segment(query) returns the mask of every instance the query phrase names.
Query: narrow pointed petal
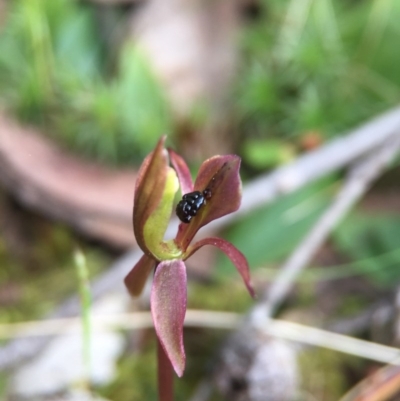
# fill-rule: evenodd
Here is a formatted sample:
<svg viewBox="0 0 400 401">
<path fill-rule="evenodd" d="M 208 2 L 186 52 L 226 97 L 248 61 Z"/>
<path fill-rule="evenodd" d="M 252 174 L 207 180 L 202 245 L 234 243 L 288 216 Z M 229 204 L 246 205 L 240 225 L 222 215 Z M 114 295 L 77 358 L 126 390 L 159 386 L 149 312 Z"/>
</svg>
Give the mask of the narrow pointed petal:
<svg viewBox="0 0 400 401">
<path fill-rule="evenodd" d="M 143 255 L 132 269 L 125 278 L 124 281 L 125 285 L 132 296 L 139 296 L 144 288 L 146 281 L 150 273 L 154 268 L 156 264 L 155 260 L 151 258 L 146 255 Z"/>
<path fill-rule="evenodd" d="M 139 171 L 136 183 L 134 196 L 133 223 L 135 237 L 139 246 L 146 254 L 151 255 L 146 246 L 143 234 L 143 228 L 148 218 L 157 207 L 161 200 L 167 178 L 167 174 L 169 169 L 168 164 L 168 156 L 167 152 L 164 148 L 164 144 L 166 137 L 164 136 L 159 141 L 154 151 L 146 157 Z"/>
<path fill-rule="evenodd" d="M 239 173 L 240 163 L 240 158 L 235 155 L 227 155 L 223 156 L 215 156 L 205 161 L 201 166 L 196 180 L 194 186 L 194 190 L 203 191 L 208 188 L 212 196 L 192 219 L 188 225 L 184 223 L 180 224 L 176 240 L 177 245 L 182 249 L 186 249 L 199 229 L 213 220 L 235 211 L 240 207 L 241 199 L 241 182 Z"/>
<path fill-rule="evenodd" d="M 221 251 L 225 253 L 235 266 L 240 274 L 251 296 L 254 297 L 255 295 L 251 282 L 249 267 L 246 257 L 231 243 L 220 238 L 216 238 L 210 237 L 211 238 L 206 238 L 199 241 L 189 247 L 184 257 L 185 260 L 194 253 L 200 248 L 205 245 L 212 245 L 218 247 Z"/>
<path fill-rule="evenodd" d="M 158 264 L 154 277 L 151 295 L 151 308 L 155 329 L 158 337 L 177 375 L 181 377 L 183 373 L 185 365 L 185 353 L 183 343 L 183 325 L 186 311 L 187 301 L 187 291 L 186 287 L 187 281 L 185 263 L 181 260 L 176 260 L 163 261 Z"/>
<path fill-rule="evenodd" d="M 185 194 L 193 191 L 193 183 L 190 171 L 186 163 L 183 158 L 171 149 L 168 149 L 169 154 L 172 166 L 173 166 L 178 176 L 182 193 Z"/>
</svg>

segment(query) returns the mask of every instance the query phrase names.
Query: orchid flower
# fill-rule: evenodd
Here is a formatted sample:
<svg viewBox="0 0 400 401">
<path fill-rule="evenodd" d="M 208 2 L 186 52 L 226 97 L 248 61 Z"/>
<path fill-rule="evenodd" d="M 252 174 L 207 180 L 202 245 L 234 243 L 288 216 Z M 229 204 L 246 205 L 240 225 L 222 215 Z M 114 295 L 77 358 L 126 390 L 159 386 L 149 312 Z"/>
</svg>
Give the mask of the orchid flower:
<svg viewBox="0 0 400 401">
<path fill-rule="evenodd" d="M 185 353 L 183 343 L 183 326 L 187 303 L 187 282 L 186 269 L 184 261 L 205 245 L 214 245 L 228 256 L 239 272 L 250 294 L 254 297 L 254 292 L 250 282 L 249 266 L 243 254 L 229 242 L 219 238 L 204 238 L 192 244 L 192 240 L 200 228 L 214 220 L 237 210 L 241 201 L 241 182 L 239 174 L 240 158 L 235 155 L 215 156 L 205 161 L 201 166 L 194 185 L 187 165 L 183 159 L 172 150 L 164 148 L 165 137 L 162 136 L 153 152 L 146 157 L 139 171 L 134 193 L 133 222 L 134 233 L 138 244 L 144 254 L 126 277 L 125 284 L 131 295 L 136 296 L 140 294 L 151 271 L 155 270 L 152 286 L 150 302 L 153 321 L 158 338 L 177 375 L 182 376 L 185 365 Z M 199 208 L 197 214 L 191 218 L 189 223 L 180 223 L 176 237 L 172 240 L 164 240 L 164 235 L 170 220 L 175 196 L 180 186 L 183 195 L 198 190 L 201 194 L 207 188 L 207 199 Z"/>
</svg>

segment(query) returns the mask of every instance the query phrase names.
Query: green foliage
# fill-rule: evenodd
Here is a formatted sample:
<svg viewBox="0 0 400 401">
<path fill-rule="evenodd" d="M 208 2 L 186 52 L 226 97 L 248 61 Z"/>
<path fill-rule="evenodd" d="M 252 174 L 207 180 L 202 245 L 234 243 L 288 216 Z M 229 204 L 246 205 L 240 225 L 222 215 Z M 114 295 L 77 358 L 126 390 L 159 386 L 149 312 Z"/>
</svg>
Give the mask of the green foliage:
<svg viewBox="0 0 400 401">
<path fill-rule="evenodd" d="M 235 95 L 238 121 L 244 141 L 251 137 L 262 142 L 263 138 L 294 138 L 310 131 L 317 132 L 323 137 L 328 138 L 352 127 L 393 106 L 397 105 L 400 93 L 400 76 L 397 71 L 400 60 L 400 52 L 395 50 L 398 46 L 400 3 L 393 0 L 369 0 L 353 2 L 342 0 L 294 0 L 288 1 L 273 0 L 261 2 L 261 15 L 247 25 L 242 38 L 243 63 L 238 78 Z M 251 163 L 253 154 L 246 154 Z"/>
<path fill-rule="evenodd" d="M 90 376 L 90 367 L 91 359 L 90 350 L 91 330 L 90 313 L 92 296 L 90 287 L 89 274 L 85 255 L 80 250 L 76 250 L 74 254 L 75 269 L 77 274 L 80 298 L 81 320 L 83 331 L 82 330 L 83 353 L 83 359 L 85 367 L 86 382 Z"/>
<path fill-rule="evenodd" d="M 115 163 L 123 163 L 141 160 L 162 132 L 171 132 L 172 126 L 169 109 L 160 86 L 154 76 L 144 55 L 139 49 L 128 45 L 121 47 L 115 76 L 109 78 L 105 73 L 106 58 L 102 51 L 102 45 L 93 10 L 88 6 L 73 0 L 17 0 L 11 4 L 5 26 L 0 39 L 0 91 L 3 102 L 23 120 L 36 123 L 62 143 L 95 158 Z"/>
<path fill-rule="evenodd" d="M 353 367 L 359 360 L 353 356 L 347 355 L 342 355 L 335 351 L 329 350 L 322 348 L 312 348 L 300 353 L 298 358 L 299 370 L 301 373 L 301 392 L 303 396 L 299 396 L 299 400 L 303 400 L 312 399 L 328 401 L 337 401 L 345 392 L 349 386 L 348 379 L 343 371 L 345 367 L 349 368 L 349 366 Z"/>
<path fill-rule="evenodd" d="M 337 247 L 341 252 L 352 260 L 357 261 L 364 274 L 374 283 L 381 285 L 389 285 L 399 280 L 400 276 L 400 271 L 398 267 L 400 264 L 400 251 L 399 247 L 400 229 L 400 218 L 397 216 L 372 216 L 358 213 L 349 218 L 339 226 L 334 235 L 334 240 Z M 383 255 L 380 257 L 375 257 L 378 255 Z"/>
<path fill-rule="evenodd" d="M 146 347 L 139 353 L 127 355 L 121 359 L 118 365 L 118 374 L 114 382 L 100 390 L 101 395 L 111 400 L 128 401 L 157 400 L 156 368 L 157 364 L 155 341 L 151 343 L 148 342 Z"/>
<path fill-rule="evenodd" d="M 400 94 L 400 76 L 398 72 L 400 53 L 396 53 L 400 4 L 393 0 L 366 0 L 355 2 L 340 0 L 272 0 L 261 2 L 261 16 L 244 27 L 241 41 L 242 63 L 234 91 L 235 113 L 245 148 L 244 156 L 249 165 L 258 169 L 276 165 L 291 157 L 293 150 L 286 140 L 311 131 L 327 138 L 351 127 L 396 104 Z M 168 102 L 143 53 L 138 48 L 114 46 L 111 53 L 117 60 L 110 63 L 111 54 L 107 54 L 92 5 L 74 0 L 16 0 L 10 3 L 5 26 L 0 37 L 0 99 L 22 119 L 37 124 L 62 143 L 95 158 L 115 163 L 123 163 L 141 160 L 161 133 L 173 133 L 174 127 Z M 260 157 L 261 150 L 266 146 L 265 137 L 272 138 L 267 155 Z M 106 75 L 109 64 L 116 65 L 113 76 Z M 114 24 L 123 25 L 123 18 L 119 15 Z"/>
<path fill-rule="evenodd" d="M 6 399 L 7 389 L 8 385 L 7 383 L 7 379 L 6 375 L 2 372 L 0 375 L 0 396 L 2 399 Z"/>
<path fill-rule="evenodd" d="M 260 170 L 264 170 L 292 160 L 295 155 L 295 151 L 291 145 L 278 140 L 268 139 L 263 139 L 259 140 L 253 139 L 249 139 L 244 144 L 242 151 L 242 156 L 252 167 Z"/>
<path fill-rule="evenodd" d="M 239 313 L 247 311 L 252 306 L 254 302 L 247 292 L 243 290 L 243 284 L 238 280 L 233 280 L 227 279 L 222 282 L 220 281 L 216 281 L 208 284 L 192 282 L 189 287 L 188 309 L 210 310 L 230 312 Z"/>
<path fill-rule="evenodd" d="M 72 250 L 76 242 L 67 229 L 61 226 L 51 226 L 47 223 L 27 221 L 34 231 L 31 237 L 28 233 L 24 233 L 28 239 L 29 245 L 22 243 L 19 247 L 21 254 L 15 255 L 7 246 L 6 241 L 0 238 L 0 286 L 3 296 L 0 300 L 0 307 L 2 311 L 0 318 L 0 323 L 10 323 L 40 318 L 52 311 L 54 307 L 77 289 L 77 285 L 74 279 L 74 263 Z M 87 267 L 91 275 L 98 274 L 108 263 L 108 256 L 96 249 L 90 248 L 82 244 L 87 260 Z M 42 288 L 46 288 L 45 295 Z"/>
<path fill-rule="evenodd" d="M 95 35 L 94 22 L 91 14 L 88 9 L 78 9 L 74 1 L 62 0 L 51 1 L 41 0 L 17 0 L 10 6 L 5 27 L 0 39 L 0 80 L 2 92 L 21 117 L 31 120 L 38 121 L 44 119 L 52 106 L 57 109 L 63 99 L 74 92 L 82 83 L 99 75 L 99 53 Z"/>
</svg>

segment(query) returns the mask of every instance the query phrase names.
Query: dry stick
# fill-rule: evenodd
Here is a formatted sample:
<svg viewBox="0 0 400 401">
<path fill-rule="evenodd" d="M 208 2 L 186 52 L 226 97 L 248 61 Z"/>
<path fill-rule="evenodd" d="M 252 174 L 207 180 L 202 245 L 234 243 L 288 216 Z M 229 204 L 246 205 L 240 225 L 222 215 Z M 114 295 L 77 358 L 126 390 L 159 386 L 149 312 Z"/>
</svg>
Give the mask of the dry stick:
<svg viewBox="0 0 400 401">
<path fill-rule="evenodd" d="M 219 229 L 235 221 L 250 212 L 273 201 L 283 194 L 287 194 L 293 192 L 301 187 L 342 168 L 367 153 L 375 149 L 394 136 L 400 127 L 400 108 L 395 108 L 381 115 L 362 126 L 316 150 L 300 157 L 292 163 L 276 170 L 272 173 L 261 176 L 244 187 L 241 207 L 238 212 L 217 220 L 206 227 L 204 231 Z M 108 270 L 92 282 L 91 290 L 93 301 L 108 292 L 114 290 L 124 291 L 122 280 L 139 258 L 141 254 L 141 250 L 134 250 L 127 253 L 110 266 Z M 37 338 L 33 340 L 18 339 L 0 348 L 0 371 L 12 367 L 18 363 L 37 354 L 49 341 L 45 338 Z M 51 314 L 47 318 L 67 317 L 79 314 L 79 299 L 75 296 L 67 300 Z M 176 223 L 174 228 L 168 230 L 167 236 L 173 237 L 176 231 Z"/>
<path fill-rule="evenodd" d="M 283 267 L 271 288 L 264 293 L 263 301 L 253 308 L 248 318 L 249 323 L 257 329 L 274 336 L 274 325 L 270 319 L 293 285 L 296 278 L 311 260 L 316 252 L 333 229 L 363 195 L 372 183 L 389 164 L 400 148 L 400 134 L 396 134 L 381 147 L 360 160 L 351 170 L 348 178 L 333 204 L 323 215 L 300 244 Z M 326 332 L 315 329 L 315 333 L 311 331 L 302 339 L 308 339 L 310 344 L 314 345 L 318 344 L 324 346 L 336 339 L 337 344 L 343 347 L 341 351 L 354 351 L 354 346 L 346 347 L 340 335 Z M 196 391 L 194 396 L 196 401 L 205 401 L 209 399 L 210 394 Z M 280 332 L 280 337 L 295 341 L 290 329 Z M 396 359 L 392 356 L 388 359 L 389 363 Z M 365 348 L 365 344 L 360 344 L 361 349 Z M 205 386 L 205 380 L 200 386 Z M 284 325 L 291 324 L 285 321 Z"/>
<path fill-rule="evenodd" d="M 303 240 L 283 267 L 278 277 L 271 287 L 263 296 L 264 301 L 255 306 L 249 315 L 248 320 L 253 326 L 269 334 L 273 334 L 273 325 L 270 318 L 291 288 L 297 277 L 310 261 L 332 230 L 363 195 L 371 184 L 387 166 L 395 156 L 400 147 L 400 129 L 396 128 L 385 140 L 376 153 L 372 150 L 352 168 L 348 178 L 333 204 L 322 216 L 312 229 L 307 237 Z M 303 185 L 316 179 L 324 174 L 319 170 L 317 160 L 320 155 L 328 158 L 326 147 L 323 152 L 306 156 L 298 161 L 304 166 L 303 175 L 296 176 L 296 172 L 290 170 L 290 166 L 286 167 L 287 170 L 277 170 L 273 175 L 275 186 L 271 185 L 264 193 L 264 202 L 273 200 L 279 187 L 279 182 L 289 184 L 283 186 L 287 190 L 293 190 L 298 188 L 299 182 Z M 370 140 L 378 138 L 375 129 L 374 121 L 354 133 L 349 144 L 364 146 L 361 137 L 369 135 Z M 206 378 L 196 390 L 190 401 L 207 401 L 210 397 L 210 393 L 201 391 L 204 387 L 213 385 Z M 338 343 L 343 346 L 343 351 L 346 347 L 345 342 L 335 333 L 324 334 L 316 338 L 327 340 L 326 346 L 333 338 L 338 339 Z M 347 150 L 336 142 L 328 148 L 338 152 L 337 156 L 347 159 L 349 148 Z M 251 208 L 251 204 L 258 203 L 246 198 L 246 207 Z M 315 346 L 316 339 L 309 332 L 307 336 Z M 281 331 L 280 338 L 285 337 Z M 287 339 L 297 341 L 289 336 Z M 258 186 L 253 183 L 253 189 Z M 254 191 L 255 196 L 258 191 Z M 352 345 L 350 349 L 354 349 Z"/>
<path fill-rule="evenodd" d="M 336 226 L 347 214 L 350 210 L 366 192 L 374 180 L 386 169 L 388 165 L 394 158 L 400 147 L 400 134 L 398 133 L 396 137 L 387 142 L 375 151 L 369 154 L 355 164 L 351 170 L 347 179 L 335 200 L 329 208 L 322 216 L 292 254 L 279 272 L 278 276 L 271 286 L 263 295 L 264 300 L 255 307 L 252 311 L 249 318 L 252 324 L 256 326 L 265 324 L 266 319 L 274 314 L 277 308 L 282 302 L 292 287 L 297 277 L 301 272 L 310 262 L 317 251 L 325 241 L 329 235 Z"/>
<path fill-rule="evenodd" d="M 385 363 L 391 363 L 400 364 L 400 349 L 355 338 L 345 335 L 297 323 L 275 319 L 270 319 L 264 328 L 268 334 L 275 337 L 313 346 L 318 346 Z M 50 321 L 38 321 L 0 325 L 0 338 L 19 336 L 28 336 L 57 335 L 81 336 L 83 328 L 81 319 L 75 318 L 69 318 Z M 150 312 L 135 312 L 112 315 L 92 315 L 91 320 L 93 333 L 105 331 L 126 330 L 137 330 L 151 328 L 153 324 Z M 240 314 L 229 312 L 218 312 L 206 310 L 192 310 L 188 309 L 185 320 L 185 327 L 192 327 L 231 330 L 238 328 L 243 321 Z M 168 366 L 165 372 L 173 369 L 167 357 Z"/>
<path fill-rule="evenodd" d="M 291 193 L 349 165 L 361 157 L 373 151 L 388 141 L 393 140 L 400 129 L 400 106 L 377 117 L 347 134 L 332 141 L 323 146 L 301 156 L 291 163 L 275 170 L 271 173 L 264 174 L 244 186 L 240 209 L 234 213 L 223 217 L 212 222 L 202 229 L 202 233 L 214 232 L 238 220 L 252 211 L 271 203 L 281 196 Z M 166 237 L 171 238 L 175 236 L 178 221 L 167 229 Z"/>
<path fill-rule="evenodd" d="M 361 157 L 371 152 L 375 152 L 378 147 L 396 137 L 400 129 L 400 108 L 396 108 L 351 131 L 345 136 L 340 137 L 315 150 L 300 157 L 290 164 L 282 167 L 269 174 L 265 174 L 254 180 L 244 187 L 241 208 L 233 214 L 215 221 L 215 225 L 225 224 L 239 218 L 260 207 L 270 203 L 283 194 L 291 193 L 302 187 L 343 168 L 353 163 Z"/>
</svg>

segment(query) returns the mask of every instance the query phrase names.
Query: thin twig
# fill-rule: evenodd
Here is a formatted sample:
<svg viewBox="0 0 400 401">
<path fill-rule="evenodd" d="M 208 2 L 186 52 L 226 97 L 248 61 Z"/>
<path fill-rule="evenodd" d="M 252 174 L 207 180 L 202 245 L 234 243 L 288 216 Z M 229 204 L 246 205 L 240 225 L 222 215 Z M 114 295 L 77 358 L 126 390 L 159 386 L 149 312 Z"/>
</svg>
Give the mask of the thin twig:
<svg viewBox="0 0 400 401">
<path fill-rule="evenodd" d="M 264 327 L 265 332 L 272 336 L 303 343 L 304 344 L 326 348 L 345 353 L 362 357 L 368 359 L 390 364 L 400 364 L 400 351 L 399 349 L 343 335 L 316 328 L 285 321 L 274 320 L 272 325 L 267 321 Z"/>
<path fill-rule="evenodd" d="M 5 324 L 0 324 L 0 339 L 58 335 L 65 334 L 77 334 L 81 333 L 81 320 L 78 316 L 71 318 L 67 318 L 33 321 Z M 122 313 L 102 316 L 95 314 L 90 315 L 93 333 L 99 330 L 118 330 L 122 329 L 133 330 L 145 329 L 153 326 L 153 321 L 150 312 L 135 312 L 133 313 Z M 217 329 L 231 329 L 235 327 L 241 317 L 235 313 L 194 310 L 188 310 L 185 319 L 185 325 L 191 327 L 199 327 Z"/>
<path fill-rule="evenodd" d="M 319 179 L 350 165 L 363 156 L 375 151 L 382 145 L 396 139 L 400 129 L 400 108 L 396 108 L 349 132 L 346 136 L 342 136 L 313 151 L 301 156 L 292 163 L 277 169 L 274 172 L 262 175 L 245 186 L 243 190 L 242 204 L 239 211 L 215 222 L 219 224 L 226 224 L 223 219 L 229 220 L 229 216 L 233 219 L 237 219 L 258 208 L 272 202 L 284 194 L 291 193 Z"/>
<path fill-rule="evenodd" d="M 386 363 L 400 363 L 400 350 L 395 348 L 320 329 L 282 320 L 272 319 L 264 324 L 263 329 L 267 333 L 272 336 L 314 346 L 318 346 Z M 70 318 L 47 321 L 41 321 L 7 324 L 0 325 L 0 337 L 5 338 L 21 336 L 56 335 L 62 334 L 67 335 L 79 335 L 82 331 L 82 321 L 78 318 Z M 152 327 L 153 323 L 150 312 L 135 312 L 122 314 L 100 316 L 96 315 L 91 316 L 93 336 L 97 331 L 112 330 L 134 330 Z M 240 314 L 228 312 L 220 312 L 201 310 L 187 310 L 185 321 L 185 327 L 196 327 L 231 330 L 238 328 L 243 321 Z"/>
<path fill-rule="evenodd" d="M 264 324 L 265 319 L 274 314 L 277 308 L 287 295 L 301 271 L 309 264 L 317 251 L 326 240 L 332 231 L 366 192 L 372 183 L 390 163 L 400 148 L 400 135 L 397 133 L 397 137 L 390 140 L 374 152 L 366 156 L 357 163 L 352 168 L 347 179 L 335 200 L 327 210 L 321 217 L 282 267 L 271 287 L 264 293 L 263 301 L 256 306 L 251 313 L 250 320 L 256 327 L 259 324 Z"/>
<path fill-rule="evenodd" d="M 398 399 L 399 390 L 400 386 L 400 366 L 391 366 L 386 365 L 370 374 L 358 383 L 341 397 L 339 401 L 386 401 L 396 399 Z"/>
</svg>

